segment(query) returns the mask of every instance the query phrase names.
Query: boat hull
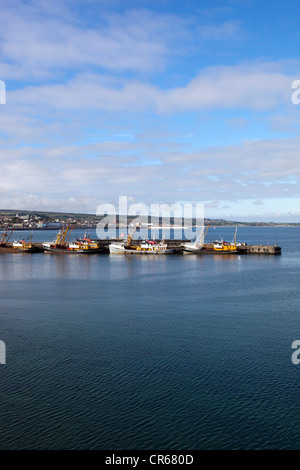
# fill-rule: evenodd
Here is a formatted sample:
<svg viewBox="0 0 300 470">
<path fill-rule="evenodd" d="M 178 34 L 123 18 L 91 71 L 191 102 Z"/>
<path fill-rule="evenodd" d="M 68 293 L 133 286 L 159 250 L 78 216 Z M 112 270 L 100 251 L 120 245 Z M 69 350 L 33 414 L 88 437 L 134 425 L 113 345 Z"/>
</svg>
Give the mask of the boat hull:
<svg viewBox="0 0 300 470">
<path fill-rule="evenodd" d="M 21 248 L 15 247 L 13 248 L 15 252 L 30 253 L 41 251 L 37 248 L 35 247 Z"/>
<path fill-rule="evenodd" d="M 14 251 L 17 252 L 21 252 L 25 253 L 30 252 L 28 253 L 36 252 L 40 251 L 39 248 L 34 245 L 35 244 L 24 242 L 14 242 L 12 245 Z"/>
<path fill-rule="evenodd" d="M 59 247 L 43 246 L 44 251 L 45 253 L 74 254 L 93 254 L 102 253 L 103 249 L 102 248 L 78 249 L 70 249 L 66 247 L 61 248 Z"/>
<path fill-rule="evenodd" d="M 202 251 L 202 247 L 198 248 L 192 246 L 184 245 L 183 246 L 183 252 L 188 253 L 201 253 Z"/>
<path fill-rule="evenodd" d="M 174 252 L 174 249 L 166 247 L 167 246 L 159 246 L 157 245 L 153 247 L 144 249 L 140 246 L 126 247 L 120 244 L 110 244 L 109 247 L 109 252 L 112 254 L 119 254 L 142 255 L 153 255 L 170 254 Z"/>
<path fill-rule="evenodd" d="M 69 249 L 65 250 L 69 253 L 78 254 L 91 254 L 102 253 L 104 250 L 101 248 L 93 249 Z"/>
</svg>

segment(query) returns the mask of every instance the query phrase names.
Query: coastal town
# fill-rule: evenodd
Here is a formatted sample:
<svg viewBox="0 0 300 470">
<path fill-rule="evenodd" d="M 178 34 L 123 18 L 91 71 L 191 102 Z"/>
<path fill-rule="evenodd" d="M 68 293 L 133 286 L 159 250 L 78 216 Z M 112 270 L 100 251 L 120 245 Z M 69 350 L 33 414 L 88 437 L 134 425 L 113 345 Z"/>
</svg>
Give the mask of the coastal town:
<svg viewBox="0 0 300 470">
<path fill-rule="evenodd" d="M 105 224 L 107 219 L 100 215 L 71 213 L 63 213 L 35 211 L 0 210 L 0 230 L 10 229 L 19 230 L 49 230 L 60 229 L 66 225 L 70 225 L 74 228 L 80 228 L 89 229 L 96 228 L 99 222 Z M 257 222 L 259 221 L 247 222 L 236 221 L 221 219 L 216 219 L 204 218 L 204 225 L 210 224 L 212 226 L 299 226 L 300 223 L 276 223 L 272 221 L 268 222 Z M 184 221 L 173 217 L 167 218 L 158 217 L 153 220 L 146 216 L 144 217 L 138 217 L 144 227 L 152 225 L 151 222 L 162 227 L 167 226 L 181 227 Z M 137 216 L 136 214 L 127 216 L 129 226 Z M 124 226 L 119 221 L 118 215 L 116 217 L 115 226 Z M 195 220 L 190 219 L 190 226 L 195 225 Z"/>
<path fill-rule="evenodd" d="M 86 217 L 79 216 L 73 217 L 69 214 L 63 214 L 41 213 L 18 211 L 20 212 L 10 213 L 13 211 L 7 211 L 8 213 L 2 212 L 0 215 L 0 229 L 12 228 L 15 230 L 34 230 L 59 229 L 66 225 L 71 225 L 75 228 L 95 228 L 100 218 L 85 216 Z"/>
</svg>

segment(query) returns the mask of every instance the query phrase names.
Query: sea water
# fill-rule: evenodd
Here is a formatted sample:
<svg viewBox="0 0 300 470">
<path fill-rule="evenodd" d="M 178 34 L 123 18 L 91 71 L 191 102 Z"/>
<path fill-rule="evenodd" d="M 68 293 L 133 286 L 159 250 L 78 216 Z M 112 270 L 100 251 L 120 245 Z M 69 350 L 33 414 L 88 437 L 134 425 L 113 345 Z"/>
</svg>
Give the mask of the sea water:
<svg viewBox="0 0 300 470">
<path fill-rule="evenodd" d="M 300 338 L 300 227 L 240 227 L 238 231 L 238 241 L 253 244 L 277 244 L 282 247 L 282 256 L 262 255 L 196 255 L 128 256 L 103 254 L 85 255 L 67 255 L 36 253 L 0 254 L 0 339 L 6 345 L 6 364 L 0 364 L 0 449 L 177 449 L 298 449 L 300 445 L 299 379 L 300 366 L 292 363 L 292 343 Z M 231 242 L 235 228 L 209 228 L 206 241 L 222 238 Z M 54 232 L 33 232 L 34 241 L 52 240 Z"/>
</svg>

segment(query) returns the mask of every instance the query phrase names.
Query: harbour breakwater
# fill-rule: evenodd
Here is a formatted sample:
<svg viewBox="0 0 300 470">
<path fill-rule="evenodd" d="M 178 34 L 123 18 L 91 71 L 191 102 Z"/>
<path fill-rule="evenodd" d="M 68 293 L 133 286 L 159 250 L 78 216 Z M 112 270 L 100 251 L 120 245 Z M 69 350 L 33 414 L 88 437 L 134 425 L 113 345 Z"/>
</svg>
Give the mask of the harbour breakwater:
<svg viewBox="0 0 300 470">
<path fill-rule="evenodd" d="M 220 255 L 232 255 L 230 256 L 246 254 L 265 255 L 281 255 L 281 247 L 274 245 L 246 245 L 248 244 L 237 245 L 235 252 L 217 252 L 214 248 L 213 243 L 204 243 L 202 250 L 198 253 L 201 255 L 209 254 Z M 188 242 L 188 240 L 174 240 L 170 239 L 165 241 L 169 248 L 172 248 L 174 254 L 181 254 L 185 253 L 183 250 L 183 244 Z M 121 239 L 105 239 L 103 240 L 97 240 L 102 249 L 101 253 L 109 253 L 109 245 L 112 243 L 120 243 Z M 13 247 L 13 243 L 6 243 L 0 247 L 0 253 L 22 253 L 22 252 Z M 42 243 L 37 242 L 33 244 L 35 248 L 34 252 L 44 252 Z M 142 240 L 132 240 L 132 245 L 137 245 L 141 244 Z M 66 249 L 62 254 L 64 253 L 68 254 Z"/>
</svg>

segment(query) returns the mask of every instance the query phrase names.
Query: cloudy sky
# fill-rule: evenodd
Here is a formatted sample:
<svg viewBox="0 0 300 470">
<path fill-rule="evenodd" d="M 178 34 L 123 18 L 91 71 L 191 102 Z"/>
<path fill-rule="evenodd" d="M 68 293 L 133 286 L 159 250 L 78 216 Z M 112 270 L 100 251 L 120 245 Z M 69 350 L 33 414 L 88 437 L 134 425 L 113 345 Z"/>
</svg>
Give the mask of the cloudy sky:
<svg viewBox="0 0 300 470">
<path fill-rule="evenodd" d="M 239 220 L 292 221 L 300 222 L 300 106 L 292 102 L 293 82 L 300 79 L 300 1 L 291 0 L 0 0 L 0 78 L 6 85 L 6 104 L 0 104 L 0 208 L 5 209 L 48 210 L 95 213 L 99 204 L 108 203 L 117 204 L 119 196 L 127 196 L 132 203 L 205 203 L 205 216 Z"/>
</svg>

